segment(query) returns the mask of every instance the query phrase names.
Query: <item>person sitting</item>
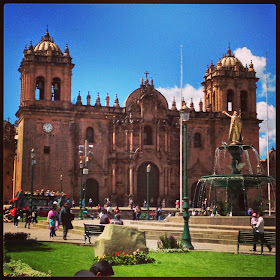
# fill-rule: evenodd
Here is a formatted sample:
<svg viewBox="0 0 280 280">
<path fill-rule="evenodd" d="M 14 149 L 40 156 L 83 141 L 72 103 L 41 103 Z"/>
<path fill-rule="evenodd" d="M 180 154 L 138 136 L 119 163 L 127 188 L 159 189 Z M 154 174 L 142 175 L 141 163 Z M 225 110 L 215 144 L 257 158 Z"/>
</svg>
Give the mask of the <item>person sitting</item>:
<svg viewBox="0 0 280 280">
<path fill-rule="evenodd" d="M 100 224 L 110 224 L 110 220 L 108 214 L 107 215 L 107 210 L 103 208 L 102 213 L 103 214 L 100 219 Z"/>
<path fill-rule="evenodd" d="M 110 223 L 112 224 L 123 225 L 123 222 L 120 218 L 120 214 L 116 214 L 114 220 L 111 220 Z"/>
</svg>

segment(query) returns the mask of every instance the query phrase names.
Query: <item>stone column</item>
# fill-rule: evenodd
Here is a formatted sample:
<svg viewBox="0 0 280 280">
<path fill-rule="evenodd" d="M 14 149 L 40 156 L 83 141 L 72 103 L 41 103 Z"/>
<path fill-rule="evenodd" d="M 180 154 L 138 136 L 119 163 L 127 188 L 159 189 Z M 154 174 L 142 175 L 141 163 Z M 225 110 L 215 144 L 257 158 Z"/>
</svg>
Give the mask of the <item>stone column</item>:
<svg viewBox="0 0 280 280">
<path fill-rule="evenodd" d="M 129 180 L 130 194 L 134 194 L 133 185 L 133 166 L 130 165 L 129 168 Z"/>
<path fill-rule="evenodd" d="M 130 151 L 133 151 L 133 128 L 130 132 Z"/>
<path fill-rule="evenodd" d="M 112 148 L 114 152 L 116 149 L 116 130 L 115 125 L 113 125 L 113 129 L 112 140 Z"/>
<path fill-rule="evenodd" d="M 125 130 L 125 151 L 128 151 L 128 130 Z"/>
<path fill-rule="evenodd" d="M 115 194 L 116 192 L 116 167 L 114 163 L 112 166 L 112 193 Z"/>
</svg>

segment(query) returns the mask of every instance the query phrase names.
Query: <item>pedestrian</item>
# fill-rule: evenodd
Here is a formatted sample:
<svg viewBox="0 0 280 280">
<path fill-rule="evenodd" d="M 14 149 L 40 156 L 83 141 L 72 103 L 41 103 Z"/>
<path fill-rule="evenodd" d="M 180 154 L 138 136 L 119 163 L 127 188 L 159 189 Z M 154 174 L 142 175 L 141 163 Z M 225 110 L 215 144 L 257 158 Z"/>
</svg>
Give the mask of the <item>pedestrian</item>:
<svg viewBox="0 0 280 280">
<path fill-rule="evenodd" d="M 107 203 L 107 197 L 105 197 L 104 200 L 104 207 Z"/>
<path fill-rule="evenodd" d="M 20 219 L 20 209 L 18 208 L 16 208 L 14 214 L 14 226 L 18 227 L 18 223 Z"/>
<path fill-rule="evenodd" d="M 59 215 L 57 209 L 57 203 L 58 202 L 54 201 L 52 207 L 52 209 L 48 212 L 47 219 L 48 224 L 49 224 L 49 220 L 51 216 L 54 216 L 55 222 L 55 231 L 58 230 L 60 222 L 59 221 Z M 56 232 L 54 232 L 54 236 L 56 236 Z"/>
<path fill-rule="evenodd" d="M 75 208 L 75 200 L 73 198 L 72 203 L 73 208 Z"/>
<path fill-rule="evenodd" d="M 166 206 L 166 202 L 164 198 L 162 201 L 162 208 L 165 208 Z"/>
<path fill-rule="evenodd" d="M 112 224 L 123 225 L 123 222 L 120 218 L 120 214 L 116 214 L 114 219 L 109 222 Z"/>
<path fill-rule="evenodd" d="M 157 220 L 161 220 L 162 218 L 162 211 L 160 207 L 156 209 L 158 210 L 155 212 L 157 212 L 156 217 L 157 215 Z"/>
<path fill-rule="evenodd" d="M 100 215 L 101 211 L 101 205 L 99 203 L 97 206 L 97 211 Z"/>
<path fill-rule="evenodd" d="M 35 208 L 33 208 L 31 216 L 31 222 L 33 223 L 35 223 L 33 222 L 38 223 L 37 218 L 37 212 Z"/>
<path fill-rule="evenodd" d="M 88 207 L 92 208 L 92 202 L 93 202 L 91 197 L 90 199 L 89 197 L 88 206 Z"/>
<path fill-rule="evenodd" d="M 110 219 L 112 216 L 113 211 L 111 205 L 108 205 L 107 208 L 107 212 Z"/>
<path fill-rule="evenodd" d="M 25 212 L 26 217 L 25 218 L 25 229 L 28 224 L 28 229 L 30 229 L 31 217 L 31 212 L 29 208 L 28 206 Z"/>
<path fill-rule="evenodd" d="M 133 209 L 134 203 L 133 199 L 131 197 L 129 200 L 129 205 L 131 209 Z"/>
<path fill-rule="evenodd" d="M 261 240 L 262 243 L 266 243 L 266 241 L 264 237 L 264 220 L 262 216 L 263 216 L 262 212 L 260 212 L 257 214 L 258 218 L 257 223 L 253 229 L 254 235 L 254 242 L 258 242 L 258 240 Z M 272 249 L 271 245 L 266 244 L 266 245 L 270 253 L 272 250 Z M 256 244 L 253 244 L 253 249 L 250 251 L 256 251 Z"/>
<path fill-rule="evenodd" d="M 56 221 L 54 215 L 52 215 L 49 220 L 50 235 L 50 239 L 53 239 L 55 235 L 55 223 Z"/>
<path fill-rule="evenodd" d="M 258 220 L 257 214 L 255 213 L 252 214 L 251 222 L 251 226 L 253 230 L 253 232 L 255 227 L 256 227 Z"/>
<path fill-rule="evenodd" d="M 63 239 L 66 240 L 67 240 L 67 236 L 68 230 L 73 228 L 73 227 L 71 223 L 72 219 L 72 214 L 70 213 L 69 204 L 66 202 L 64 205 L 64 206 L 60 212 L 60 221 L 63 227 Z"/>
</svg>

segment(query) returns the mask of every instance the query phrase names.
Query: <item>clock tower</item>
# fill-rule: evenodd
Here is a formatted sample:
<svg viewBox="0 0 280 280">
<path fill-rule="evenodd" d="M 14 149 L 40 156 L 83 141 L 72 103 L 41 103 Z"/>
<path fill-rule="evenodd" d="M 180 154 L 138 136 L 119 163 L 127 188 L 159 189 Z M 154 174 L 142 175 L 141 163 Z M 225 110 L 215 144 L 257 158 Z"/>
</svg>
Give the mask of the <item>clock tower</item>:
<svg viewBox="0 0 280 280">
<path fill-rule="evenodd" d="M 19 109 L 16 114 L 18 118 L 18 127 L 19 135 L 17 147 L 16 182 L 16 190 L 21 189 L 23 187 L 29 189 L 31 176 L 30 165 L 31 163 L 30 152 L 33 148 L 37 159 L 40 159 L 41 165 L 37 164 L 34 179 L 34 188 L 44 188 L 44 180 L 48 178 L 51 171 L 50 166 L 57 166 L 57 174 L 52 174 L 50 180 L 54 180 L 51 184 L 56 185 L 55 178 L 63 174 L 64 171 L 62 165 L 58 164 L 59 153 L 63 151 L 56 151 L 56 146 L 55 141 L 62 142 L 62 134 L 65 138 L 69 132 L 69 111 L 71 107 L 71 78 L 73 65 L 67 43 L 63 53 L 47 30 L 44 36 L 34 47 L 31 40 L 28 48 L 26 46 L 23 52 L 23 58 L 19 68 L 21 84 L 20 103 Z M 67 127 L 63 133 L 63 125 Z M 64 144 L 65 148 L 70 144 Z"/>
</svg>

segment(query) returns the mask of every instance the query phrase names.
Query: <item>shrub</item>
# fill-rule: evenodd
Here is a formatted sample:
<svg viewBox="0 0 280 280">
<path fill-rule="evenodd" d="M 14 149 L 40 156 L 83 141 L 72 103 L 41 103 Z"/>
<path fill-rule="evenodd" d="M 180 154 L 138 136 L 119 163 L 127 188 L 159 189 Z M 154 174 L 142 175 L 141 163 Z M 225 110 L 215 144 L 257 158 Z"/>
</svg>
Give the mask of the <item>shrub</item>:
<svg viewBox="0 0 280 280">
<path fill-rule="evenodd" d="M 168 238 L 166 234 L 165 235 L 160 237 L 160 240 L 157 244 L 159 249 L 182 249 L 183 247 L 180 242 L 176 240 L 176 239 L 173 235 L 169 235 Z"/>
<path fill-rule="evenodd" d="M 132 254 L 127 254 L 124 252 L 118 253 L 120 252 L 115 252 L 115 255 L 113 256 L 109 255 L 105 255 L 102 257 L 98 257 L 98 261 L 99 260 L 103 259 L 107 261 L 112 265 L 133 265 L 150 263 L 154 263 L 155 261 L 155 259 L 154 259 L 144 252 L 138 249 Z"/>
<path fill-rule="evenodd" d="M 30 234 L 29 233 L 19 232 L 14 233 L 8 232 L 4 234 L 4 241 L 11 240 L 27 240 L 30 236 Z"/>
<path fill-rule="evenodd" d="M 8 263 L 4 263 L 3 266 L 4 269 L 12 271 L 12 273 L 4 273 L 4 276 L 13 277 L 29 277 L 27 276 L 34 277 L 47 277 L 51 276 L 50 272 L 49 270 L 48 274 L 46 273 L 35 270 L 34 270 L 28 265 L 19 261 L 15 261 L 13 260 Z"/>
</svg>

